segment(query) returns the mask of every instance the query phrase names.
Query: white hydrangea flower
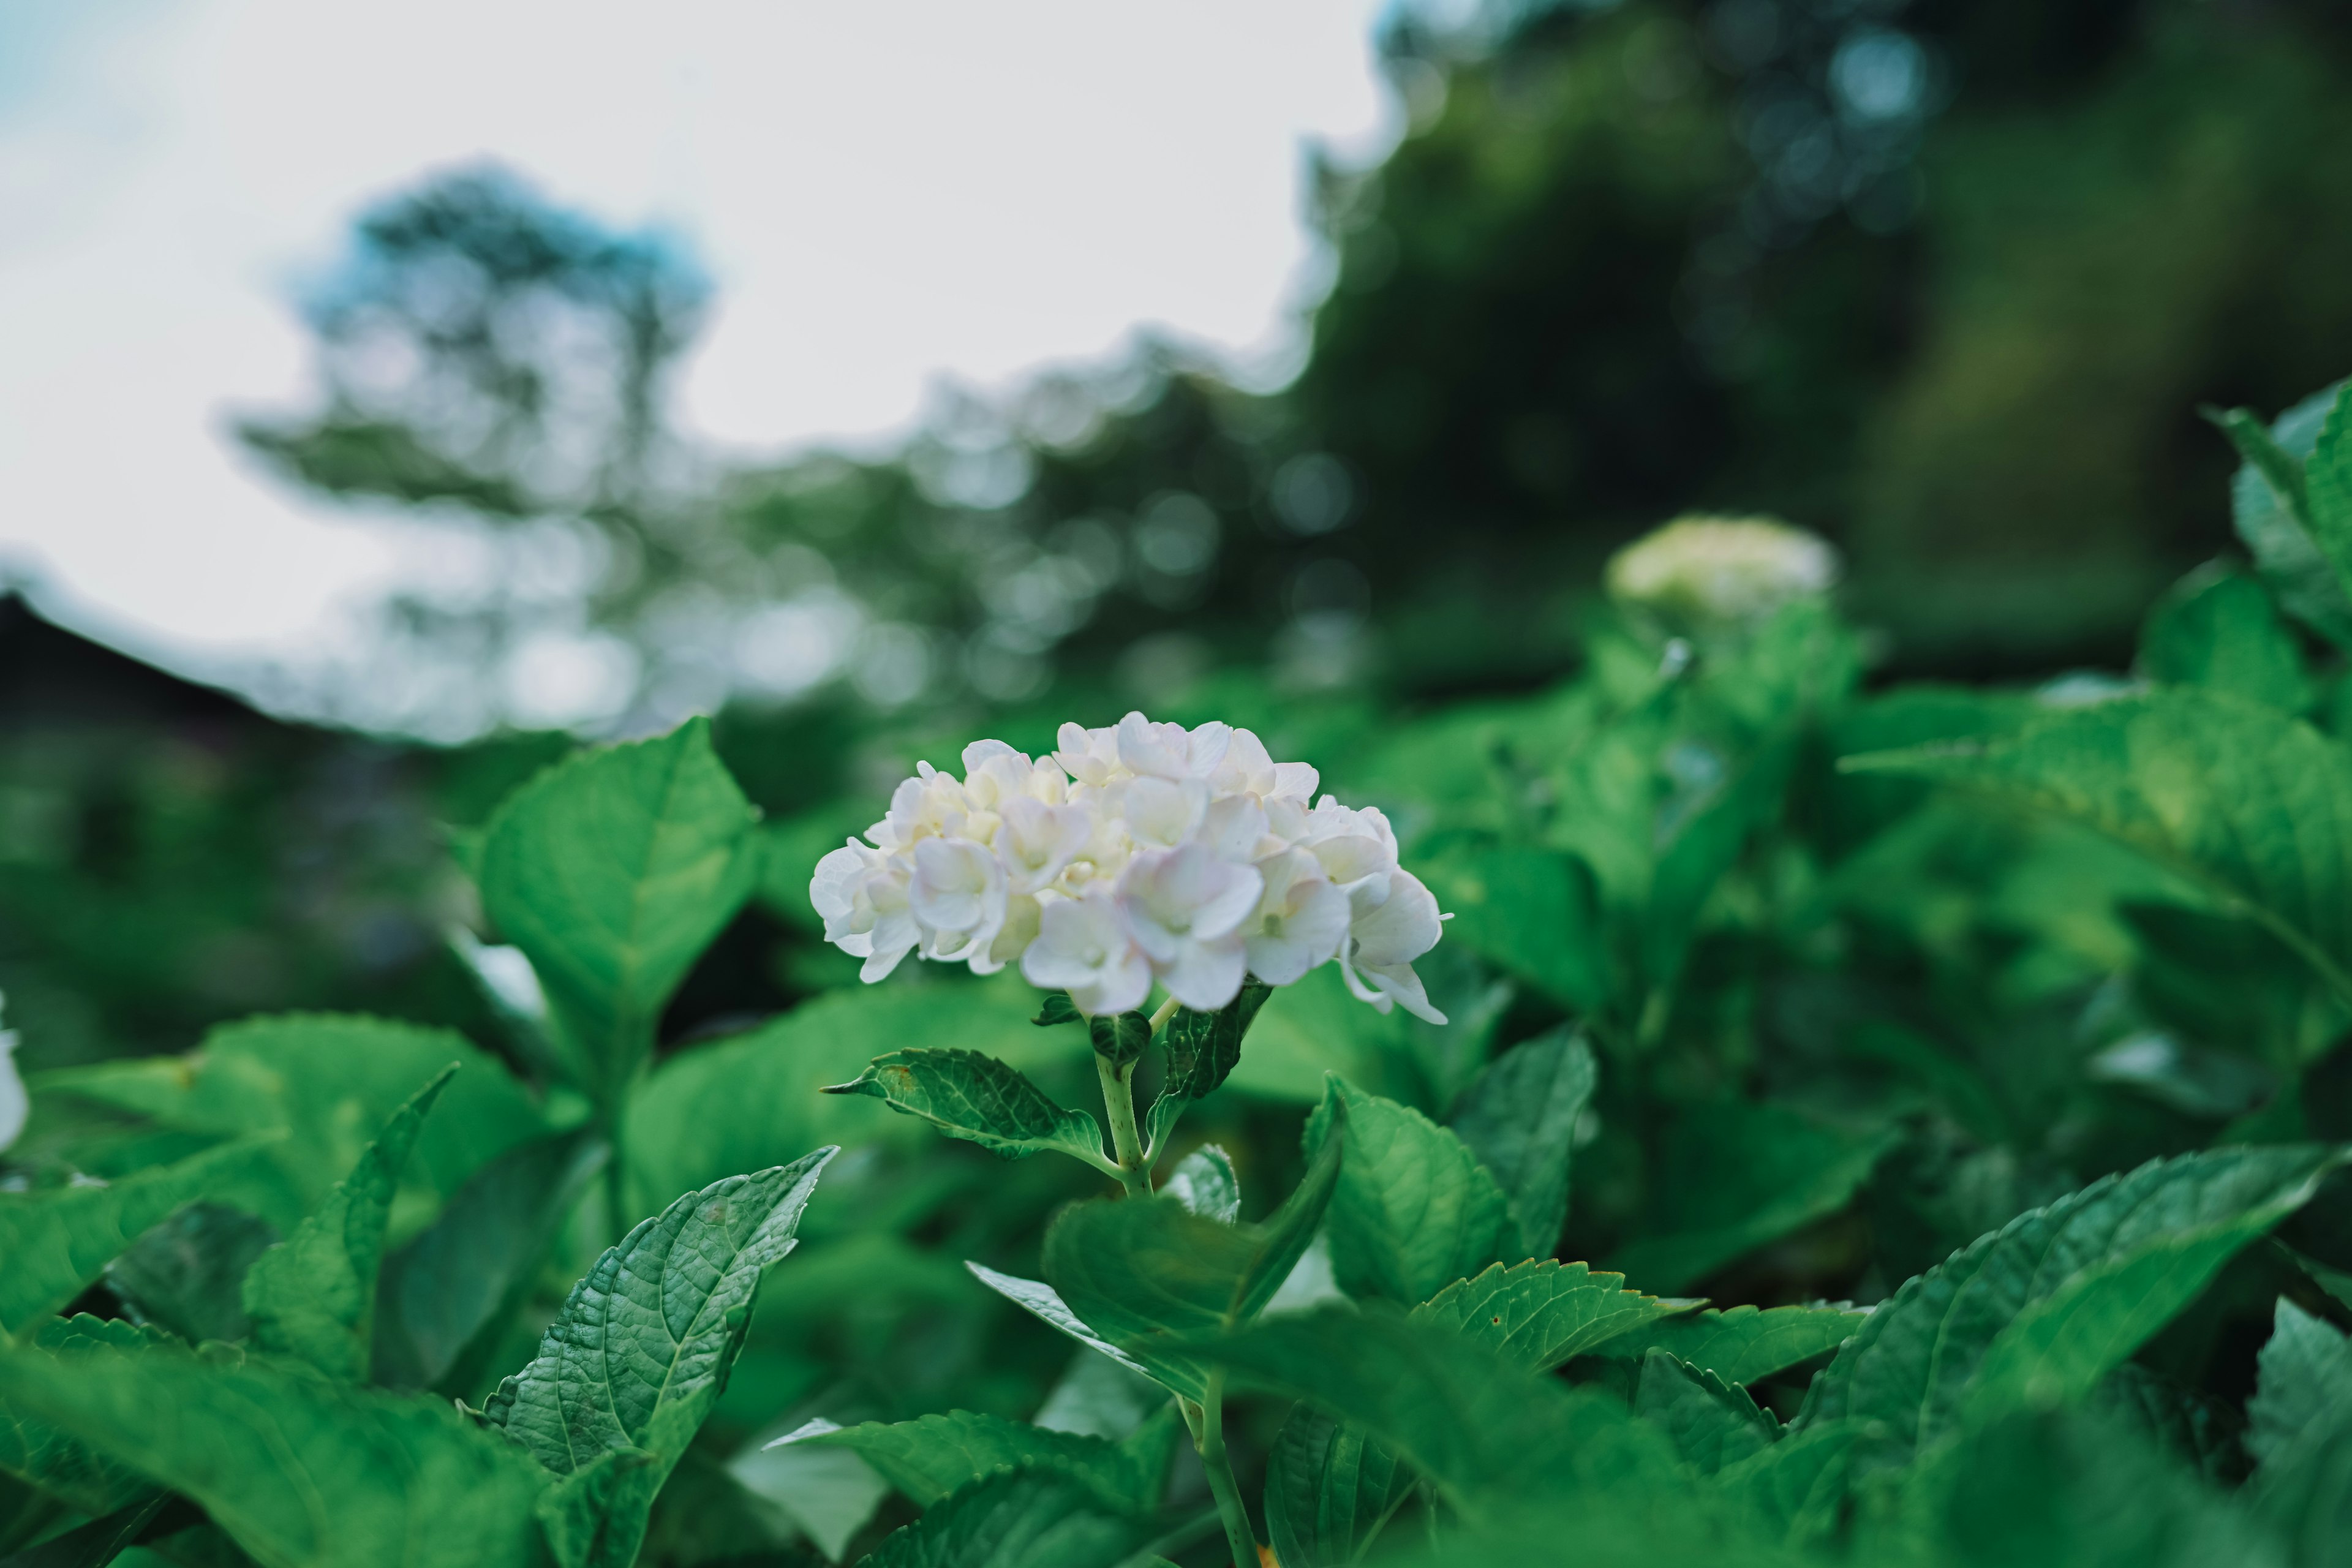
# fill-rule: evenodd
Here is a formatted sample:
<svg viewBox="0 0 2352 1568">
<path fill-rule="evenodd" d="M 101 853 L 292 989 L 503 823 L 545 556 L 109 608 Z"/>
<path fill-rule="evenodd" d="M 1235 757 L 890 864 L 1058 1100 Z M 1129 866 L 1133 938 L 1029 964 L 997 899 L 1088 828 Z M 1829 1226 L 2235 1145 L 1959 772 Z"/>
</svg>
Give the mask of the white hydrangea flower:
<svg viewBox="0 0 2352 1568">
<path fill-rule="evenodd" d="M 29 1114 L 29 1096 L 13 1058 L 19 1038 L 14 1031 L 0 1029 L 0 1151 L 5 1151 L 14 1143 L 22 1132 Z M 5 997 L 0 997 L 0 1005 L 5 1005 Z"/>
<path fill-rule="evenodd" d="M 862 978 L 878 982 L 909 952 L 991 973 L 1014 963 L 1034 985 L 1067 990 L 1080 1011 L 1097 1016 L 1139 1007 L 1156 982 L 1181 1005 L 1206 1012 L 1231 1003 L 1248 975 L 1282 986 L 1336 959 L 1352 992 L 1384 1012 L 1396 1005 L 1441 1024 L 1411 965 L 1440 939 L 1442 917 L 1428 889 L 1398 864 L 1396 834 L 1381 812 L 1315 796 L 1320 775 L 1307 763 L 1276 762 L 1255 733 L 1217 722 L 1189 729 L 1134 713 L 1108 729 L 1062 725 L 1054 754 L 1035 759 L 992 739 L 964 748 L 961 779 L 923 763 L 894 791 L 885 818 L 817 863 L 810 892 L 829 942 L 864 961 Z"/>
<path fill-rule="evenodd" d="M 1668 523 L 1616 552 L 1608 564 L 1604 579 L 1612 596 L 1680 622 L 1737 626 L 1758 621 L 1796 600 L 1825 595 L 1839 577 L 1839 555 L 1826 542 L 1808 531 L 1772 520 L 1693 516 Z"/>
</svg>

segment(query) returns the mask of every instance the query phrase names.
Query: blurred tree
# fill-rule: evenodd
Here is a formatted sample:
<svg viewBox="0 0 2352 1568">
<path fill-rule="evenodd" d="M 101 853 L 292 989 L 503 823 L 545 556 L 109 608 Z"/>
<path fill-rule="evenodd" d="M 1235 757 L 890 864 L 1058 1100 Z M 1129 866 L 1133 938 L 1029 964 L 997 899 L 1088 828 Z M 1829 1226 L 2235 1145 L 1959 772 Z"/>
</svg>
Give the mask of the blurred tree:
<svg viewBox="0 0 2352 1568">
<path fill-rule="evenodd" d="M 1909 668 L 1989 672 L 2120 657 L 2152 585 L 2227 542 L 2220 479 L 2232 459 L 2188 412 L 2205 400 L 2279 407 L 2352 361 L 2352 164 L 2318 154 L 2352 130 L 2345 16 L 2319 1 L 2221 6 L 2193 0 L 1630 0 L 1622 5 L 1496 5 L 1443 28 L 1398 12 L 1383 46 L 1411 129 L 1377 168 L 1321 168 L 1314 190 L 1335 280 L 1309 322 L 1311 356 L 1290 389 L 1255 395 L 1162 344 L 993 400 L 949 391 L 901 453 L 885 461 L 820 453 L 751 469 L 698 454 L 663 419 L 663 376 L 698 324 L 706 290 L 690 263 L 657 235 L 613 236 L 494 172 L 446 175 L 365 216 L 351 262 L 311 303 L 327 396 L 312 416 L 252 422 L 247 437 L 308 485 L 464 509 L 497 541 L 496 590 L 463 605 L 402 605 L 411 640 L 443 661 L 407 702 L 458 733 L 506 717 L 641 729 L 736 697 L 772 705 L 843 683 L 883 707 L 946 698 L 1161 700 L 1220 661 L 1266 658 L 1294 689 L 1371 679 L 1407 692 L 1526 681 L 1570 661 L 1577 603 L 1609 548 L 1685 508 L 1780 511 L 1848 545 L 1861 597 Z"/>
</svg>

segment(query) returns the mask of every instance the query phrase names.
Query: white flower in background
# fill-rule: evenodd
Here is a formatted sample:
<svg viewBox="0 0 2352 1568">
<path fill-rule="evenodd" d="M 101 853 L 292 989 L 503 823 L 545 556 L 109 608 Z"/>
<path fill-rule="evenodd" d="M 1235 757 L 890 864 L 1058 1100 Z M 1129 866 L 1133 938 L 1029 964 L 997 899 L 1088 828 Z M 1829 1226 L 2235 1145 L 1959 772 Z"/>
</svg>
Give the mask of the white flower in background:
<svg viewBox="0 0 2352 1568">
<path fill-rule="evenodd" d="M 1680 623 L 1737 626 L 1759 621 L 1792 602 L 1826 594 L 1838 579 L 1840 558 L 1829 543 L 1809 531 L 1769 520 L 1693 516 L 1673 521 L 1619 551 L 1609 563 L 1604 579 L 1612 597 Z"/>
<path fill-rule="evenodd" d="M 810 892 L 831 942 L 865 961 L 862 978 L 878 982 L 909 952 L 990 973 L 1014 963 L 1034 985 L 1067 990 L 1080 1011 L 1097 1016 L 1139 1007 L 1156 982 L 1184 1005 L 1206 1012 L 1233 1001 L 1247 974 L 1280 986 L 1337 958 L 1353 992 L 1385 1013 L 1395 1005 L 1442 1024 L 1411 964 L 1439 940 L 1442 920 L 1429 889 L 1399 866 L 1395 833 L 1381 812 L 1313 797 L 1320 777 L 1307 763 L 1275 762 L 1257 735 L 1217 722 L 1189 729 L 1131 713 L 1112 728 L 1061 727 L 1053 755 L 1034 759 L 998 741 L 965 747 L 961 780 L 924 763 L 893 793 L 885 819 L 818 862 Z"/>
<path fill-rule="evenodd" d="M 0 1029 L 0 1152 L 10 1148 L 22 1132 L 29 1113 L 29 1097 L 13 1058 L 19 1037 L 13 1031 Z M 0 997 L 0 1005 L 5 1005 L 5 997 Z"/>
</svg>

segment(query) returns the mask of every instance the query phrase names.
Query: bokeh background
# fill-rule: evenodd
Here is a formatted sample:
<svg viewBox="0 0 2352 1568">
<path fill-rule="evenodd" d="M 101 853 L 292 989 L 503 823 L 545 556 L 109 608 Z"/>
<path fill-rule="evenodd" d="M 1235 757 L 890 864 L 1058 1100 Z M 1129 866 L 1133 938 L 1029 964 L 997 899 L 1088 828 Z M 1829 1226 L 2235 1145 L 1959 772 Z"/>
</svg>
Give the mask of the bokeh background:
<svg viewBox="0 0 2352 1568">
<path fill-rule="evenodd" d="M 1311 742 L 1316 727 L 1559 679 L 1610 550 L 1684 510 L 1776 513 L 1835 541 L 1882 679 L 2016 679 L 2124 663 L 2150 598 L 2192 564 L 2230 552 L 2227 450 L 2200 405 L 2287 406 L 2352 364 L 2352 8 L 2336 0 L 1749 0 L 1186 8 L 1107 22 L 1089 6 L 877 7 L 856 23 L 779 7 L 399 7 L 362 25 L 280 5 L 30 4 L 0 16 L 0 986 L 29 1068 L 187 1047 L 219 1018 L 320 1006 L 498 1029 L 449 941 L 472 915 L 443 846 L 576 738 L 642 734 L 706 711 L 747 791 L 819 854 L 918 756 L 1069 718 L 1227 716 Z M 679 997 L 665 1035 L 684 1041 L 842 982 L 783 871 Z"/>
</svg>

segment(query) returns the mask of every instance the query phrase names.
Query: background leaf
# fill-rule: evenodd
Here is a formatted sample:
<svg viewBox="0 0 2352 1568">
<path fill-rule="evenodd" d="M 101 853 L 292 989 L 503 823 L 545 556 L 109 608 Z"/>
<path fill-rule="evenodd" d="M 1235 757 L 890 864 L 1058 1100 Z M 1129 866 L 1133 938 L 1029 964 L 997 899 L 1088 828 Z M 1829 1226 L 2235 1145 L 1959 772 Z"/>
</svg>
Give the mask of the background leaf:
<svg viewBox="0 0 2352 1568">
<path fill-rule="evenodd" d="M 1530 1257 L 1548 1257 L 1557 1249 L 1567 1213 L 1575 1130 L 1598 1084 L 1598 1067 L 1589 1045 L 1567 1025 L 1496 1057 L 1472 1087 L 1450 1125 L 1493 1174 L 1510 1202 L 1521 1248 Z"/>
<path fill-rule="evenodd" d="M 1683 1108 L 1667 1129 L 1655 1161 L 1654 1198 L 1643 1234 L 1609 1257 L 1610 1266 L 1643 1289 L 1664 1292 L 1684 1289 L 1753 1250 L 1846 1206 L 1895 1140 L 1891 1129 L 1871 1137 L 1844 1132 L 1780 1105 L 1727 1101 Z"/>
<path fill-rule="evenodd" d="M 2261 921 L 2317 968 L 2342 994 L 2352 995 L 2345 970 L 2352 961 L 2352 752 L 2299 721 L 2242 699 L 2191 689 L 2120 699 L 2046 718 L 2008 742 L 1849 758 L 1846 766 L 1938 779 L 1971 791 L 2079 821 L 2129 844 Z"/>
<path fill-rule="evenodd" d="M 1666 1349 L 1681 1360 L 1733 1384 L 1746 1384 L 1832 1352 L 1865 1322 L 1868 1313 L 1846 1308 L 1795 1306 L 1761 1309 L 1751 1305 L 1681 1313 L 1637 1328 L 1623 1339 L 1607 1346 L 1601 1353 L 1638 1357 L 1653 1347 Z"/>
<path fill-rule="evenodd" d="M 93 1517 L 108 1515 L 149 1497 L 155 1489 L 136 1468 L 0 1398 L 0 1468 Z M 68 1352 L 96 1348 L 134 1351 L 169 1341 L 160 1330 L 135 1326 L 124 1321 L 80 1314 L 42 1323 L 32 1342 L 41 1351 Z"/>
<path fill-rule="evenodd" d="M 182 1206 L 233 1183 L 264 1155 L 264 1145 L 257 1141 L 239 1142 L 195 1155 L 173 1164 L 135 1173 L 113 1184 L 0 1194 L 0 1331 L 19 1336 L 41 1319 L 63 1309 L 141 1234 Z"/>
<path fill-rule="evenodd" d="M 222 1195 L 289 1234 L 353 1166 L 369 1142 L 424 1080 L 455 1060 L 462 1066 L 420 1135 L 390 1220 L 395 1239 L 412 1235 L 485 1161 L 548 1131 L 551 1118 L 502 1064 L 453 1031 L 358 1015 L 298 1014 L 248 1019 L 211 1029 L 193 1054 L 117 1062 L 39 1075 L 36 1093 L 103 1106 L 155 1126 L 214 1140 L 271 1132 L 281 1135 L 266 1163 Z"/>
<path fill-rule="evenodd" d="M 1167 1425 L 1161 1441 L 1137 1451 L 1104 1438 L 1061 1432 L 968 1411 L 951 1411 L 893 1424 L 875 1423 L 793 1436 L 782 1442 L 853 1451 L 919 1506 L 928 1508 L 973 1480 L 996 1473 L 1043 1465 L 1069 1474 L 1122 1513 L 1149 1514 L 1158 1508 L 1174 1430 Z"/>
<path fill-rule="evenodd" d="M 662 1010 L 695 960 L 733 917 L 760 876 L 756 814 L 710 746 L 709 721 L 696 718 L 665 737 L 574 756 L 513 792 L 488 824 L 481 844 L 478 878 L 485 911 L 501 936 L 528 954 L 561 1022 L 557 1036 L 577 1080 L 600 1102 L 612 1103 L 648 1055 Z"/>
<path fill-rule="evenodd" d="M 1047 1468 L 992 1477 L 974 1483 L 887 1539 L 864 1562 L 870 1568 L 1118 1568 L 1151 1537 L 1153 1527 L 1108 1509 L 1080 1484 Z"/>
<path fill-rule="evenodd" d="M 252 1214 L 224 1205 L 199 1200 L 143 1233 L 103 1270 L 106 1285 L 136 1321 L 156 1323 L 191 1343 L 244 1339 L 250 1328 L 242 1296 L 243 1281 L 254 1260 L 280 1240 L 277 1228 Z"/>
<path fill-rule="evenodd" d="M 287 1240 L 257 1259 L 246 1279 L 243 1296 L 257 1347 L 273 1353 L 294 1355 L 334 1379 L 355 1383 L 367 1380 L 373 1345 L 377 1278 L 384 1249 L 385 1227 L 398 1179 L 427 1113 L 457 1068 L 453 1063 L 427 1083 L 394 1116 L 349 1175 Z"/>
<path fill-rule="evenodd" d="M 2258 702 L 2291 714 L 2304 711 L 2310 700 L 2310 685 L 2294 634 L 2283 619 L 2269 594 L 2251 578 L 2215 569 L 2193 574 L 2174 587 L 2153 609 L 2141 637 L 2138 662 L 2151 679 L 2164 683 L 2203 687 Z"/>
<path fill-rule="evenodd" d="M 2024 1215 L 1907 1284 L 1863 1323 L 1812 1386 L 1806 1419 L 1855 1418 L 1884 1423 L 1888 1442 L 1903 1453 L 1932 1443 L 1955 1427 L 1964 1404 L 1988 1420 L 2021 1399 L 2080 1393 L 2189 1300 L 2228 1257 L 2305 1201 L 2337 1157 L 2326 1149 L 2280 1147 L 2220 1150 L 2150 1163 Z"/>
<path fill-rule="evenodd" d="M 28 1348 L 0 1352 L 0 1403 L 54 1426 L 192 1500 L 265 1568 L 523 1568 L 538 1562 L 541 1549 L 532 1510 L 545 1477 L 524 1455 L 436 1399 L 379 1394 L 332 1385 L 305 1367 L 284 1367 L 258 1358 L 211 1363 L 173 1345 L 49 1352 Z"/>
<path fill-rule="evenodd" d="M 1343 1289 L 1359 1298 L 1380 1298 L 1408 1305 L 1424 1300 L 1453 1280 L 1467 1278 L 1518 1250 L 1509 1202 L 1492 1176 L 1458 1136 L 1418 1112 L 1333 1079 L 1305 1134 L 1310 1156 L 1336 1134 L 1343 1153 L 1329 1218 L 1329 1241 L 1335 1276 Z"/>
<path fill-rule="evenodd" d="M 1264 1508 L 1269 1539 L 1282 1568 L 1342 1568 L 1359 1560 L 1412 1485 L 1411 1474 L 1385 1447 L 1356 1426 L 1302 1402 L 1287 1415 L 1267 1458 Z"/>
</svg>

